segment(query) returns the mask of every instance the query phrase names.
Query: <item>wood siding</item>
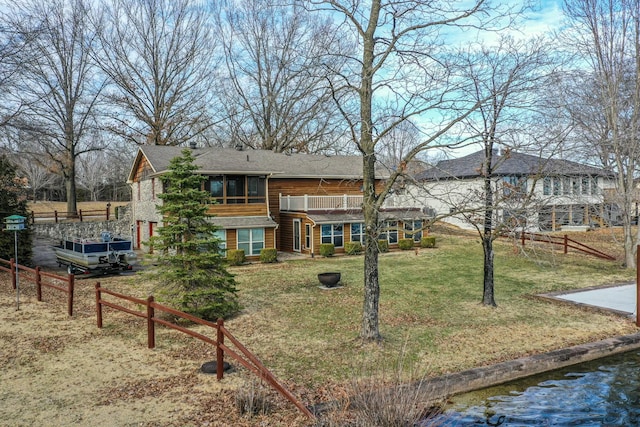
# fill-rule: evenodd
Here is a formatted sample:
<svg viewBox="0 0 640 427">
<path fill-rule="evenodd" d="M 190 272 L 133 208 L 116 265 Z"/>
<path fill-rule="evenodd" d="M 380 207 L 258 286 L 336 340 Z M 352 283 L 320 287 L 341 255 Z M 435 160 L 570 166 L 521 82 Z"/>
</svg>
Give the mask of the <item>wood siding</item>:
<svg viewBox="0 0 640 427">
<path fill-rule="evenodd" d="M 213 204 L 209 206 L 208 213 L 212 215 L 223 217 L 259 216 L 267 217 L 267 203 L 256 203 L 254 204 L 230 204 L 226 205 L 222 204 Z"/>
<path fill-rule="evenodd" d="M 291 214 L 280 214 L 279 198 L 279 194 L 297 196 L 306 195 L 340 195 L 344 194 L 361 195 L 362 180 L 316 179 L 283 179 L 271 178 L 268 182 L 268 191 L 269 209 L 274 219 L 279 225 L 276 235 L 276 244 L 280 251 L 293 252 L 293 230 Z M 302 221 L 302 228 L 301 232 L 304 245 L 304 224 L 310 221 Z M 303 253 L 311 253 L 311 250 L 303 250 Z M 306 215 L 299 215 L 298 218 L 306 218 Z M 281 215 L 287 215 L 286 219 Z M 314 237 L 313 242 L 317 242 Z"/>
</svg>

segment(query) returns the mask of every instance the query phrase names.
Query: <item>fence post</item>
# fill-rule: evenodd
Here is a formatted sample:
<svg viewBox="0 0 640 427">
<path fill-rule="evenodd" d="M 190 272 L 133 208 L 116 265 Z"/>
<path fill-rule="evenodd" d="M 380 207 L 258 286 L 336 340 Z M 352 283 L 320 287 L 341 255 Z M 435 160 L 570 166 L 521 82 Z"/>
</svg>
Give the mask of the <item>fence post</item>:
<svg viewBox="0 0 640 427">
<path fill-rule="evenodd" d="M 521 246 L 524 247 L 525 245 L 525 234 L 524 229 L 521 233 Z"/>
<path fill-rule="evenodd" d="M 640 245 L 638 245 L 636 249 L 636 306 L 636 326 L 640 328 L 640 315 L 639 311 L 640 303 Z"/>
<path fill-rule="evenodd" d="M 33 211 L 31 211 L 30 215 L 32 225 L 33 224 L 35 224 L 35 212 Z"/>
<path fill-rule="evenodd" d="M 80 209 L 78 210 L 79 216 L 79 221 L 82 222 L 83 222 L 82 211 L 82 209 Z"/>
<path fill-rule="evenodd" d="M 58 223 L 58 211 L 56 210 L 54 210 L 54 213 L 55 223 Z"/>
<path fill-rule="evenodd" d="M 36 266 L 35 271 L 36 281 L 36 285 L 37 301 L 42 301 L 42 294 L 41 283 L 42 279 L 41 275 L 40 268 L 39 266 Z"/>
<path fill-rule="evenodd" d="M 74 274 L 69 274 L 68 279 L 68 314 L 70 317 L 73 316 L 73 310 L 74 292 L 75 278 Z"/>
<path fill-rule="evenodd" d="M 103 325 L 102 312 L 101 297 L 100 282 L 96 282 L 95 286 L 96 298 L 96 309 L 97 327 L 101 329 Z"/>
<path fill-rule="evenodd" d="M 16 287 L 16 265 L 15 260 L 14 258 L 10 258 L 10 263 L 11 277 L 12 287 L 15 291 Z"/>
<path fill-rule="evenodd" d="M 564 253 L 565 254 L 569 253 L 568 252 L 568 238 L 567 234 L 565 234 L 563 239 Z"/>
<path fill-rule="evenodd" d="M 155 315 L 154 311 L 154 298 L 151 294 L 147 299 L 147 316 L 148 338 L 148 348 L 151 349 L 155 348 L 155 323 L 153 319 Z"/>
<path fill-rule="evenodd" d="M 107 203 L 106 208 L 106 221 L 109 221 L 110 219 L 110 210 L 111 204 L 109 203 Z"/>
<path fill-rule="evenodd" d="M 223 378 L 224 368 L 224 351 L 221 345 L 224 344 L 224 332 L 223 334 L 224 321 L 221 317 L 217 321 L 217 328 L 216 349 L 216 368 L 217 380 L 221 380 Z"/>
</svg>

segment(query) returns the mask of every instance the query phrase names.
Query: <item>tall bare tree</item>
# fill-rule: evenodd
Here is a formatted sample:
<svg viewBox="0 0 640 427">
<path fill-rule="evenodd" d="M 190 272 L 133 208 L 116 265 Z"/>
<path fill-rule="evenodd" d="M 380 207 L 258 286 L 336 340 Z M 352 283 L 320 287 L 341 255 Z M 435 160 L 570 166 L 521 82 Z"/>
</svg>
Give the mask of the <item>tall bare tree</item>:
<svg viewBox="0 0 640 427">
<path fill-rule="evenodd" d="M 379 302 L 380 292 L 378 258 L 379 251 L 377 243 L 380 230 L 379 209 L 398 177 L 404 173 L 402 169 L 394 170 L 382 189 L 376 188 L 376 158 L 380 141 L 397 126 L 409 119 L 421 117 L 431 122 L 430 129 L 412 149 L 405 153 L 404 161 L 408 163 L 419 153 L 439 143 L 447 144 L 442 137 L 472 111 L 478 107 L 477 103 L 461 99 L 459 88 L 468 83 L 456 77 L 448 61 L 441 33 L 446 29 L 464 25 L 479 28 L 485 24 L 481 20 L 492 15 L 485 0 L 472 1 L 468 4 L 444 1 L 396 0 L 387 1 L 307 0 L 306 5 L 320 11 L 325 11 L 343 23 L 344 33 L 353 36 L 358 47 L 356 55 L 345 57 L 348 66 L 338 71 L 338 83 L 333 86 L 336 103 L 349 127 L 349 132 L 363 159 L 363 211 L 366 231 L 364 265 L 364 295 L 361 337 L 365 340 L 377 340 L 381 338 L 379 327 Z M 388 111 L 399 112 L 393 117 L 387 117 Z"/>
<path fill-rule="evenodd" d="M 99 148 L 92 143 L 90 135 L 96 128 L 96 110 L 103 87 L 101 80 L 97 78 L 89 53 L 95 39 L 89 23 L 90 11 L 86 0 L 27 0 L 13 5 L 11 10 L 5 16 L 5 25 L 9 25 L 26 40 L 30 40 L 19 54 L 22 64 L 17 84 L 17 91 L 24 106 L 21 114 L 12 120 L 12 125 L 34 135 L 33 140 L 39 142 L 51 164 L 51 169 L 64 177 L 68 212 L 77 212 L 76 179 L 76 160 L 82 153 Z"/>
<path fill-rule="evenodd" d="M 110 116 L 112 132 L 136 144 L 178 145 L 191 141 L 199 141 L 211 125 L 210 112 L 214 82 L 215 42 L 208 16 L 200 2 L 188 0 L 112 0 L 96 21 L 101 47 L 95 51 L 95 60 L 114 85 L 108 92 L 108 98 L 114 107 Z"/>
<path fill-rule="evenodd" d="M 477 165 L 483 180 L 481 211 L 482 222 L 478 223 L 472 222 L 478 231 L 482 242 L 484 257 L 483 290 L 482 304 L 496 307 L 494 292 L 494 257 L 493 242 L 500 234 L 506 224 L 497 219 L 496 211 L 511 205 L 512 210 L 523 212 L 531 200 L 536 182 L 529 182 L 530 188 L 526 187 L 526 181 L 495 184 L 497 179 L 495 172 L 508 157 L 511 149 L 541 153 L 559 142 L 548 139 L 551 134 L 545 136 L 538 133 L 542 125 L 540 119 L 550 106 L 545 102 L 545 91 L 540 90 L 553 77 L 556 61 L 550 57 L 548 44 L 544 40 L 518 41 L 508 37 L 501 37 L 497 43 L 491 46 L 472 46 L 465 54 L 464 66 L 471 82 L 469 97 L 480 103 L 480 107 L 464 120 L 469 134 L 480 135 L 483 156 L 482 164 Z M 542 173 L 544 164 L 543 159 L 528 172 L 533 175 Z M 527 145 L 522 146 L 522 141 L 527 141 Z"/>
<path fill-rule="evenodd" d="M 222 122 L 225 127 L 232 130 L 231 139 L 251 147 L 281 152 L 315 152 L 325 150 L 333 145 L 338 136 L 336 132 L 342 124 L 336 112 L 327 80 L 331 76 L 325 62 L 332 61 L 335 68 L 337 59 L 329 59 L 325 53 L 331 49 L 338 52 L 346 47 L 330 21 L 311 14 L 298 5 L 286 5 L 276 0 L 248 0 L 240 2 L 229 1 L 220 16 L 219 25 L 224 47 L 228 78 L 221 88 L 224 92 L 227 119 Z"/>
<path fill-rule="evenodd" d="M 564 0 L 564 10 L 571 24 L 571 31 L 566 32 L 563 41 L 572 47 L 578 55 L 579 60 L 574 78 L 582 77 L 579 85 L 573 87 L 573 98 L 589 103 L 594 108 L 584 108 L 584 104 L 568 105 L 577 126 L 577 133 L 587 145 L 582 148 L 596 153 L 602 165 L 617 174 L 615 203 L 620 207 L 624 237 L 625 265 L 629 268 L 635 268 L 635 253 L 640 234 L 635 236 L 632 227 L 634 212 L 636 176 L 640 160 L 639 128 L 640 122 L 640 0 Z"/>
</svg>

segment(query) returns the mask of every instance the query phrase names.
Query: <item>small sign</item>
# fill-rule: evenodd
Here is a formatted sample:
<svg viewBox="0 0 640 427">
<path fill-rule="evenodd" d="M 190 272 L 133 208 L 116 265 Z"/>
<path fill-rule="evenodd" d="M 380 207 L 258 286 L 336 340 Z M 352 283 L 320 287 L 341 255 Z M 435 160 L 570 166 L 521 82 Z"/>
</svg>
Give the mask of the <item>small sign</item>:
<svg viewBox="0 0 640 427">
<path fill-rule="evenodd" d="M 12 215 L 5 218 L 6 227 L 4 228 L 8 231 L 17 231 L 25 229 L 25 223 L 26 217 L 18 215 Z"/>
</svg>

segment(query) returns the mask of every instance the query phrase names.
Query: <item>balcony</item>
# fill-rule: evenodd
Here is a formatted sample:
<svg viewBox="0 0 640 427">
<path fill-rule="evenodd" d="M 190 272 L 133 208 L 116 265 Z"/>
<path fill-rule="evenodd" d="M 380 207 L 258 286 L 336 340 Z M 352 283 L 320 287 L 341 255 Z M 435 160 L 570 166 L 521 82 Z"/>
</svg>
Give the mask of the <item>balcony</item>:
<svg viewBox="0 0 640 427">
<path fill-rule="evenodd" d="M 316 196 L 310 195 L 296 196 L 284 195 L 280 194 L 280 211 L 291 211 L 304 212 L 320 210 L 330 211 L 341 210 L 348 211 L 361 210 L 363 199 L 363 195 L 348 195 Z M 382 209 L 399 208 L 423 208 L 415 199 L 406 196 L 395 196 L 386 197 Z"/>
</svg>

